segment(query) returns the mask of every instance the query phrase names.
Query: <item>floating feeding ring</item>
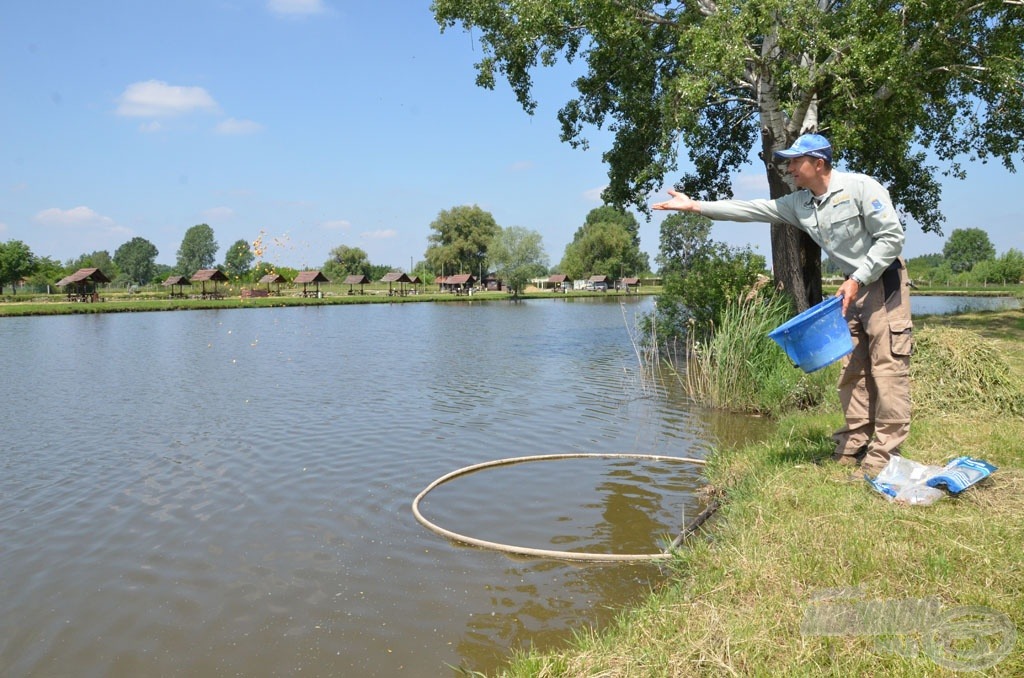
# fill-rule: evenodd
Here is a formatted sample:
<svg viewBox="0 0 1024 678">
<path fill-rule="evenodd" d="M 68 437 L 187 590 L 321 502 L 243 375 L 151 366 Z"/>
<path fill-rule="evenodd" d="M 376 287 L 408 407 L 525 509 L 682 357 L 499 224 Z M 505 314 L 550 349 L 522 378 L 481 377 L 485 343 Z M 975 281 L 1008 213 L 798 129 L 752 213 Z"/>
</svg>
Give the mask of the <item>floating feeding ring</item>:
<svg viewBox="0 0 1024 678">
<path fill-rule="evenodd" d="M 622 458 L 664 461 L 686 462 L 704 465 L 705 460 L 683 457 L 676 457 L 657 455 L 619 453 L 561 453 L 507 458 L 467 466 L 449 473 L 435 480 L 417 495 L 412 503 L 412 510 L 415 517 L 420 523 L 435 533 L 456 541 L 493 550 L 521 555 L 576 561 L 609 562 L 622 561 L 647 561 L 668 559 L 672 554 L 668 551 L 646 554 L 611 554 L 540 549 L 493 542 L 464 535 L 448 530 L 433 523 L 423 516 L 419 509 L 420 502 L 430 491 L 454 478 L 487 468 L 527 462 L 575 458 Z"/>
</svg>

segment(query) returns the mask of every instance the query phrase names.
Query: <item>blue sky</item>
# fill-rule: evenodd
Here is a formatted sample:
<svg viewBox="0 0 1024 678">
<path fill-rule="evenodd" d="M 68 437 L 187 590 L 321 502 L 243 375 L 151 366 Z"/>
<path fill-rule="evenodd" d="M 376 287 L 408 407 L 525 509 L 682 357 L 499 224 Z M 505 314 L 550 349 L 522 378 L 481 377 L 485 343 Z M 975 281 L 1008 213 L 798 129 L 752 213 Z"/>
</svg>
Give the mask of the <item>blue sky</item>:
<svg viewBox="0 0 1024 678">
<path fill-rule="evenodd" d="M 0 241 L 20 239 L 39 254 L 64 261 L 95 250 L 114 250 L 135 236 L 145 237 L 159 248 L 158 262 L 173 264 L 185 230 L 198 223 L 209 223 L 223 252 L 235 240 L 263 237 L 268 261 L 300 268 L 322 266 L 332 248 L 342 244 L 363 248 L 373 263 L 405 268 L 423 258 L 431 223 L 442 210 L 473 203 L 492 213 L 500 226 L 523 226 L 540 232 L 552 263 L 557 263 L 608 179 L 601 157 L 611 137 L 592 129 L 590 151 L 575 150 L 560 142 L 556 111 L 571 96 L 569 67 L 536 75 L 537 114 L 526 116 L 505 84 L 490 92 L 475 86 L 472 66 L 482 55 L 474 37 L 455 28 L 441 35 L 426 2 L 331 0 L 176 0 L 172 2 L 35 0 L 3 3 L 0 20 Z M 966 182 L 948 182 L 942 207 L 947 215 L 946 236 L 955 228 L 980 227 L 988 232 L 998 253 L 1024 246 L 1020 204 L 1010 198 L 1023 183 L 998 165 L 974 165 Z M 735 245 L 749 244 L 770 259 L 767 225 L 716 224 L 712 236 Z M 762 197 L 768 194 L 762 171 L 752 164 L 733 179 L 737 197 Z M 945 239 L 909 226 L 906 255 L 940 252 Z M 642 248 L 654 256 L 658 246 L 659 213 L 650 223 L 640 216 Z"/>
</svg>

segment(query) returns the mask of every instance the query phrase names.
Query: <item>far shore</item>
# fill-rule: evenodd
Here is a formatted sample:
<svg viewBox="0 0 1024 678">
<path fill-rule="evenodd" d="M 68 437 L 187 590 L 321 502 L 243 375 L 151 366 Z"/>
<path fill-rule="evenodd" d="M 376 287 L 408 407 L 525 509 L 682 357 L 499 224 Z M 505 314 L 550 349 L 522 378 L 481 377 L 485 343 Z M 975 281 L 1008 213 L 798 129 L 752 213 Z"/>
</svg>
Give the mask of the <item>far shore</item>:
<svg viewBox="0 0 1024 678">
<path fill-rule="evenodd" d="M 100 290 L 100 300 L 95 302 L 82 302 L 68 301 L 64 295 L 26 295 L 24 300 L 17 299 L 17 295 L 6 295 L 0 299 L 0 317 L 9 316 L 56 315 L 194 310 L 359 304 L 438 302 L 443 303 L 464 303 L 482 301 L 510 301 L 516 299 L 551 299 L 568 300 L 590 298 L 607 298 L 628 299 L 661 293 L 661 286 L 652 286 L 635 291 L 590 291 L 584 290 L 564 292 L 533 290 L 522 293 L 515 297 L 506 291 L 485 291 L 468 294 L 455 294 L 438 292 L 391 294 L 385 289 L 350 294 L 346 291 L 326 290 L 320 295 L 313 294 L 306 296 L 293 292 L 263 297 L 243 297 L 237 290 L 227 291 L 215 298 L 202 298 L 198 295 L 172 298 L 167 294 L 157 295 L 150 293 L 130 294 L 124 292 L 106 293 Z"/>
<path fill-rule="evenodd" d="M 21 316 L 138 312 L 335 305 L 350 304 L 437 302 L 441 303 L 539 299 L 569 300 L 587 298 L 612 298 L 623 299 L 660 294 L 663 288 L 659 286 L 648 286 L 629 291 L 615 290 L 606 291 L 572 290 L 566 292 L 543 290 L 533 287 L 515 297 L 506 291 L 474 291 L 471 295 L 437 291 L 372 289 L 350 291 L 341 286 L 331 285 L 304 296 L 300 290 L 288 290 L 261 297 L 242 296 L 240 288 L 225 289 L 216 295 L 191 294 L 171 297 L 169 293 L 148 291 L 140 293 L 100 290 L 98 302 L 69 302 L 64 294 L 35 294 L 29 293 L 0 295 L 0 317 Z M 913 295 L 995 297 L 1010 296 L 1024 299 L 1024 285 L 970 288 L 920 287 L 913 291 Z M 826 285 L 823 292 L 827 295 L 835 293 L 835 287 Z"/>
</svg>

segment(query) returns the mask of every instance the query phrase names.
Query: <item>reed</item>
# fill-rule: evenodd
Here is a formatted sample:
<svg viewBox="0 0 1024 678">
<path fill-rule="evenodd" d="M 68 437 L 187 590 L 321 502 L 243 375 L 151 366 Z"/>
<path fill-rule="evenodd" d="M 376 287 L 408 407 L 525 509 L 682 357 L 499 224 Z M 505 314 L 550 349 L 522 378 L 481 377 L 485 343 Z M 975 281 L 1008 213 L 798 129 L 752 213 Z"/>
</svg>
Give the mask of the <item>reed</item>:
<svg viewBox="0 0 1024 678">
<path fill-rule="evenodd" d="M 834 390 L 838 367 L 830 367 L 808 375 L 794 367 L 784 352 L 768 337 L 768 333 L 793 315 L 787 299 L 779 294 L 763 297 L 741 298 L 725 307 L 720 323 L 705 341 L 690 341 L 687 347 L 684 378 L 687 391 L 697 403 L 712 408 L 775 415 L 796 409 L 812 409 L 826 404 L 837 405 Z"/>
</svg>

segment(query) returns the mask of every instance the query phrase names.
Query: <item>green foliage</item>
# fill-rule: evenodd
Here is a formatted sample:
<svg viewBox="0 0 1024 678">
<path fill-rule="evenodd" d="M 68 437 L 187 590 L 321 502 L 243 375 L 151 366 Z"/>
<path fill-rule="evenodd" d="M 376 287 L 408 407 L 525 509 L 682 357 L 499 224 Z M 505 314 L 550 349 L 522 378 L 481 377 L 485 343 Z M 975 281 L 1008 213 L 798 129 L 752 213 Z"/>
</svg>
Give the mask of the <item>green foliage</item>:
<svg viewBox="0 0 1024 678">
<path fill-rule="evenodd" d="M 244 239 L 239 239 L 228 248 L 225 254 L 224 267 L 225 274 L 232 280 L 244 280 L 248 279 L 255 256 L 251 249 L 248 241 Z"/>
<path fill-rule="evenodd" d="M 35 256 L 26 244 L 18 240 L 11 240 L 0 244 L 0 294 L 5 286 L 9 284 L 12 288 L 12 293 L 16 293 L 15 285 L 21 278 L 29 276 L 35 269 Z"/>
<path fill-rule="evenodd" d="M 530 279 L 544 275 L 548 265 L 548 258 L 543 248 L 541 235 L 537 232 L 521 227 L 513 226 L 501 229 L 488 248 L 488 263 L 493 272 L 499 276 L 516 297 L 520 294 Z"/>
<path fill-rule="evenodd" d="M 790 298 L 780 295 L 767 296 L 755 295 L 748 298 L 733 299 L 721 310 L 715 331 L 701 340 L 694 340 L 692 334 L 685 369 L 688 392 L 699 404 L 719 409 L 777 415 L 796 409 L 815 408 L 827 403 L 838 405 L 835 401 L 836 367 L 807 374 L 794 367 L 785 353 L 767 334 L 793 315 Z"/>
<path fill-rule="evenodd" d="M 950 235 L 943 249 L 943 255 L 953 272 L 957 273 L 971 270 L 977 262 L 995 259 L 995 249 L 985 231 L 978 228 L 967 228 L 965 229 L 955 229 Z"/>
<path fill-rule="evenodd" d="M 127 280 L 142 285 L 148 284 L 154 278 L 155 260 L 159 253 L 155 245 L 145 238 L 136 237 L 123 244 L 115 251 L 113 260 Z"/>
<path fill-rule="evenodd" d="M 664 342 L 674 338 L 690 336 L 698 340 L 712 336 L 726 307 L 742 294 L 750 291 L 760 279 L 765 280 L 765 259 L 748 248 L 732 248 L 709 238 L 711 221 L 695 215 L 672 215 L 663 222 L 658 260 L 661 266 L 664 288 L 656 303 L 656 320 L 659 340 Z"/>
<path fill-rule="evenodd" d="M 428 247 L 425 253 L 426 260 L 433 269 L 446 275 L 450 275 L 462 272 L 480 275 L 487 256 L 487 248 L 499 231 L 499 227 L 491 214 L 476 206 L 459 206 L 441 211 L 430 226 L 432 232 L 428 237 Z"/>
<path fill-rule="evenodd" d="M 372 266 L 366 252 L 360 248 L 346 245 L 339 245 L 331 250 L 329 259 L 325 262 L 322 268 L 323 273 L 331 280 L 342 280 L 349 275 L 365 275 L 372 280 Z"/>
<path fill-rule="evenodd" d="M 40 292 L 46 292 L 51 290 L 53 285 L 66 274 L 64 266 L 58 261 L 49 257 L 38 257 L 35 261 L 35 265 L 34 270 L 28 279 L 30 287 L 35 291 Z"/>
<path fill-rule="evenodd" d="M 634 215 L 616 207 L 609 205 L 605 205 L 593 209 L 586 215 L 584 227 L 579 228 L 576 235 L 579 236 L 583 228 L 598 223 L 610 223 L 619 224 L 624 227 L 631 236 L 635 245 L 639 246 L 640 242 L 639 237 L 639 224 Z"/>
<path fill-rule="evenodd" d="M 816 130 L 830 135 L 839 161 L 852 170 L 869 173 L 887 185 L 895 202 L 927 231 L 941 231 L 939 169 L 928 164 L 930 156 L 946 166 L 942 171 L 963 177 L 962 159 L 999 159 L 1011 171 L 1024 146 L 1024 6 L 1017 2 L 832 2 L 766 0 L 679 3 L 609 0 L 434 0 L 430 8 L 443 31 L 458 25 L 470 32 L 482 55 L 476 64 L 478 85 L 492 89 L 502 76 L 525 111 L 532 114 L 538 105 L 533 97 L 534 71 L 564 60 L 583 73 L 573 81 L 577 92 L 558 112 L 563 141 L 585 150 L 590 129 L 611 130 L 614 139 L 602 155 L 609 168 L 606 202 L 622 207 L 631 204 L 646 212 L 649 196 L 662 190 L 668 176 L 677 171 L 681 147 L 694 170 L 682 179 L 686 191 L 701 200 L 732 196 L 731 178 L 755 151 L 767 159 L 803 131 Z M 817 284 L 817 266 L 798 266 L 799 258 L 776 254 L 773 269 L 787 290 L 812 292 Z M 819 248 L 790 229 L 781 229 L 772 245 L 799 251 L 806 262 L 819 262 Z M 793 185 L 774 162 L 764 163 L 772 198 L 791 192 Z"/>
<path fill-rule="evenodd" d="M 647 255 L 639 249 L 638 226 L 634 217 L 614 208 L 604 206 L 592 210 L 581 227 L 576 231 L 572 242 L 567 245 L 558 268 L 571 278 L 580 279 L 595 275 L 605 275 L 615 279 L 631 275 L 638 275 L 648 270 L 650 266 Z"/>
<path fill-rule="evenodd" d="M 216 259 L 218 247 L 212 228 L 206 224 L 199 224 L 187 229 L 177 253 L 177 262 L 176 267 L 179 274 L 189 276 L 199 270 L 212 268 Z"/>
<path fill-rule="evenodd" d="M 110 254 L 107 250 L 100 250 L 90 253 L 86 253 L 81 255 L 75 259 L 68 260 L 65 264 L 66 272 L 71 273 L 82 268 L 96 268 L 101 270 L 106 276 L 112 280 L 117 279 L 121 274 L 120 268 L 116 264 Z"/>
</svg>

